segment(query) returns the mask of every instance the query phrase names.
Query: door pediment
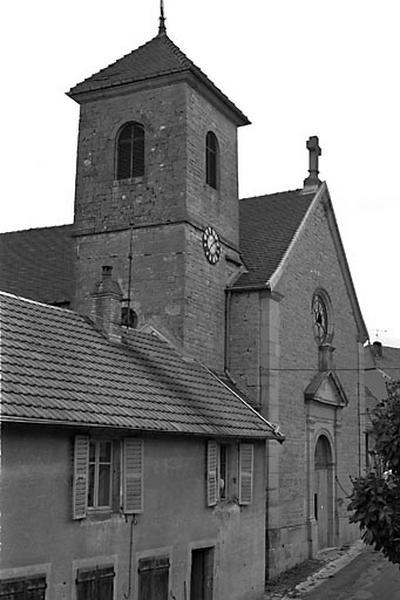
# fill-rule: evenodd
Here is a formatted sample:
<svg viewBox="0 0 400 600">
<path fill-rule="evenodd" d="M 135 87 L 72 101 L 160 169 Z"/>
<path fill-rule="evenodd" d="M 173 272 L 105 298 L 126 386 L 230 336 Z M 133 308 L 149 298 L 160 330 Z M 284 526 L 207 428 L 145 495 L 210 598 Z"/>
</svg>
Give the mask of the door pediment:
<svg viewBox="0 0 400 600">
<path fill-rule="evenodd" d="M 338 377 L 334 371 L 325 371 L 323 372 L 318 372 L 313 378 L 305 391 L 305 398 L 306 402 L 315 402 L 330 405 L 330 406 L 343 407 L 348 405 L 348 400 L 342 385 Z"/>
</svg>

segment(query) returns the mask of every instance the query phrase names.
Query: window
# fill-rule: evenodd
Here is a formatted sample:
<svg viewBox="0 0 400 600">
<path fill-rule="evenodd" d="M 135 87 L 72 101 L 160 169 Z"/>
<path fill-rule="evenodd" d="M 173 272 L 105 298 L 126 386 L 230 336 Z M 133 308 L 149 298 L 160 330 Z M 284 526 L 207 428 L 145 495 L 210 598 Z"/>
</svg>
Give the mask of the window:
<svg viewBox="0 0 400 600">
<path fill-rule="evenodd" d="M 91 439 L 87 436 L 81 435 L 74 438 L 73 508 L 73 519 L 82 519 L 86 517 L 88 511 L 99 510 L 109 511 L 122 509 L 125 514 L 137 514 L 143 511 L 143 440 L 134 437 L 116 441 Z"/>
<path fill-rule="evenodd" d="M 333 315 L 332 306 L 328 295 L 325 290 L 319 289 L 314 294 L 312 300 L 311 308 L 314 336 L 318 345 L 327 344 L 331 343 L 333 338 Z"/>
<path fill-rule="evenodd" d="M 207 506 L 213 506 L 222 500 L 226 500 L 231 496 L 233 496 L 232 489 L 230 489 L 230 471 L 233 472 L 232 463 L 232 447 L 230 444 L 220 443 L 210 440 L 207 444 Z"/>
<path fill-rule="evenodd" d="M 206 183 L 215 189 L 218 189 L 219 151 L 218 144 L 218 140 L 213 132 L 209 131 L 206 137 Z"/>
<path fill-rule="evenodd" d="M 253 443 L 242 443 L 238 445 L 238 456 L 237 463 L 233 466 L 232 445 L 226 444 L 220 444 L 215 441 L 208 441 L 207 446 L 207 471 L 206 475 L 207 483 L 207 506 L 215 506 L 219 501 L 229 499 L 237 494 L 239 505 L 246 505 L 251 504 L 253 496 L 254 449 Z M 234 470 L 233 467 L 237 468 L 238 476 L 238 485 L 231 486 L 235 488 L 234 494 L 230 488 L 230 478 L 229 469 Z"/>
<path fill-rule="evenodd" d="M 127 305 L 121 308 L 121 325 L 126 327 L 135 329 L 137 327 L 138 321 L 138 317 L 135 311 Z"/>
<path fill-rule="evenodd" d="M 0 581 L 0 600 L 45 600 L 46 590 L 46 577 L 44 576 L 34 576 L 23 578 L 5 579 L 7 580 Z"/>
<path fill-rule="evenodd" d="M 139 561 L 138 573 L 139 575 L 139 600 L 168 600 L 169 594 L 169 557 L 155 557 L 153 558 L 144 558 Z"/>
<path fill-rule="evenodd" d="M 88 495 L 88 507 L 97 508 L 107 508 L 111 507 L 111 484 L 112 462 L 112 445 L 110 441 L 90 441 L 89 448 L 89 472 Z"/>
<path fill-rule="evenodd" d="M 109 567 L 98 567 L 88 570 L 78 570 L 76 582 L 77 594 L 77 600 L 113 600 L 114 586 L 114 580 L 115 574 L 113 566 Z"/>
<path fill-rule="evenodd" d="M 225 444 L 220 444 L 219 447 L 219 491 L 220 499 L 226 499 L 227 495 L 228 483 L 228 465 L 227 461 L 228 457 L 228 446 Z"/>
<path fill-rule="evenodd" d="M 117 137 L 116 164 L 116 179 L 119 180 L 142 176 L 144 175 L 144 128 L 140 123 L 130 122 L 123 126 Z"/>
</svg>

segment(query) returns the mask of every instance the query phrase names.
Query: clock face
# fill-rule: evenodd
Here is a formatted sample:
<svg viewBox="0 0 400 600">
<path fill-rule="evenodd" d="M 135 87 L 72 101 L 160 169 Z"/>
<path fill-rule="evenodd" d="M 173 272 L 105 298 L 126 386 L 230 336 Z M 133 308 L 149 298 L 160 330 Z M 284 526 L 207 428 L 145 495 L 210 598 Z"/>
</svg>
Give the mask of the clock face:
<svg viewBox="0 0 400 600">
<path fill-rule="evenodd" d="M 221 251 L 221 246 L 218 234 L 216 232 L 212 227 L 208 226 L 203 233 L 202 239 L 204 252 L 207 259 L 213 265 L 217 263 L 220 257 Z"/>
<path fill-rule="evenodd" d="M 325 303 L 323 299 L 320 295 L 316 294 L 313 299 L 312 306 L 313 327 L 314 331 L 314 335 L 317 342 L 321 344 L 326 340 L 328 332 L 328 314 L 327 309 Z"/>
</svg>

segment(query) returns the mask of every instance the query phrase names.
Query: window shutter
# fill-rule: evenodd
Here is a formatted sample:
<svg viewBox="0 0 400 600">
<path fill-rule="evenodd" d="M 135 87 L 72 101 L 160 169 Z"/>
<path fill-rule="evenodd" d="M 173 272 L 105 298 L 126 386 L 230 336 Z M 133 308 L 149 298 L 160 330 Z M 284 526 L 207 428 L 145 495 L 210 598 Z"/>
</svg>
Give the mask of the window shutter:
<svg viewBox="0 0 400 600">
<path fill-rule="evenodd" d="M 212 506 L 216 505 L 218 498 L 218 444 L 214 441 L 208 441 L 207 446 L 207 505 Z"/>
<path fill-rule="evenodd" d="M 88 472 L 89 450 L 89 438 L 86 436 L 76 436 L 74 442 L 74 463 L 73 486 L 73 519 L 80 519 L 85 518 L 87 506 L 88 484 Z"/>
<path fill-rule="evenodd" d="M 124 492 L 123 504 L 125 513 L 135 514 L 143 512 L 143 440 L 136 438 L 126 438 L 124 441 L 124 484 L 123 488 Z"/>
<path fill-rule="evenodd" d="M 254 449 L 253 444 L 240 444 L 239 449 L 239 504 L 243 505 L 247 505 L 252 502 L 253 480 Z"/>
</svg>

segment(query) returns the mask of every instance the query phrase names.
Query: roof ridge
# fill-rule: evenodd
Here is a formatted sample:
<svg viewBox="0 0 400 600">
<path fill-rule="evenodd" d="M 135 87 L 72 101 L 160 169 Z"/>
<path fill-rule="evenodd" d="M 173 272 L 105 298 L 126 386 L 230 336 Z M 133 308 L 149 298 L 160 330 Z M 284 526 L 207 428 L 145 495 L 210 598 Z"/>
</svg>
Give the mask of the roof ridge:
<svg viewBox="0 0 400 600">
<path fill-rule="evenodd" d="M 165 34 L 161 37 L 163 37 L 170 48 L 171 50 L 178 59 L 182 64 L 183 67 L 184 65 L 187 69 L 188 68 L 192 66 L 196 68 L 197 68 L 195 64 L 189 58 L 186 54 L 186 53 L 181 50 L 171 39 L 167 34 Z M 189 63 L 189 65 L 188 65 L 184 63 Z"/>
<path fill-rule="evenodd" d="M 239 201 L 251 200 L 253 199 L 264 198 L 272 196 L 280 195 L 290 193 L 298 193 L 303 189 L 301 188 L 295 188 L 297 189 L 286 190 L 278 192 L 267 193 L 265 194 L 261 194 L 253 196 L 249 196 L 241 198 L 239 198 Z"/>
<path fill-rule="evenodd" d="M 0 236 L 2 235 L 9 234 L 29 232 L 44 230 L 57 229 L 65 227 L 72 227 L 74 223 L 69 223 L 71 224 L 54 225 L 35 227 L 17 230 L 15 230 L 0 232 Z"/>
<path fill-rule="evenodd" d="M 21 296 L 0 290 L 0 297 L 3 296 L 15 299 L 26 303 L 33 304 L 38 306 L 42 306 L 49 309 L 59 311 L 66 312 L 74 315 L 83 320 L 83 317 L 73 310 L 62 307 L 44 303 Z"/>
</svg>

